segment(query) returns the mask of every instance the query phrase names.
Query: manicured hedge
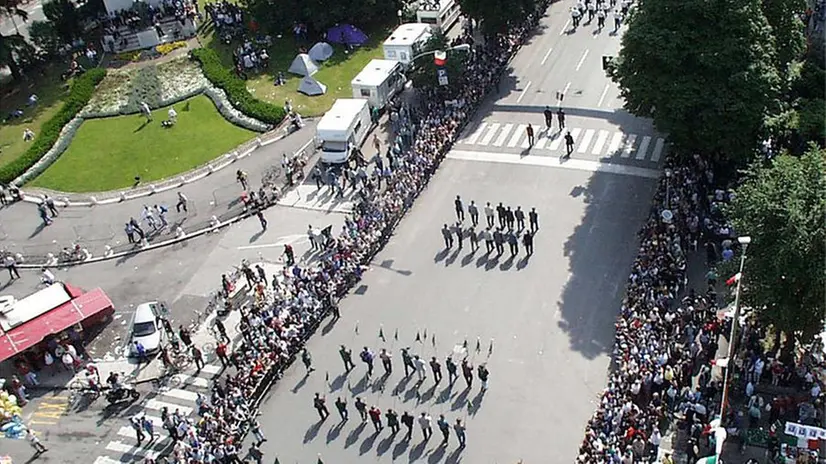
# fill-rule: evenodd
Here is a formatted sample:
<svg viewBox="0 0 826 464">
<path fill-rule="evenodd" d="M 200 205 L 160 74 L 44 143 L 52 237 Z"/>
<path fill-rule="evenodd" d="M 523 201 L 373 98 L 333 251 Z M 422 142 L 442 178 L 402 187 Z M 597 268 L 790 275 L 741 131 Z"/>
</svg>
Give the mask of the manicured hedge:
<svg viewBox="0 0 826 464">
<path fill-rule="evenodd" d="M 65 125 L 69 123 L 90 100 L 95 90 L 96 85 L 102 81 L 106 74 L 106 70 L 99 68 L 92 68 L 79 77 L 73 80 L 69 94 L 60 110 L 50 119 L 44 123 L 29 149 L 21 156 L 5 166 L 0 167 L 0 183 L 6 184 L 10 183 L 25 172 L 46 154 L 58 140 L 61 131 Z"/>
<path fill-rule="evenodd" d="M 191 57 L 201 64 L 204 74 L 215 86 L 224 90 L 235 108 L 248 116 L 269 124 L 276 125 L 280 123 L 286 115 L 285 110 L 281 107 L 257 99 L 249 93 L 243 80 L 237 77 L 233 70 L 225 67 L 214 50 L 206 48 L 191 50 Z"/>
</svg>

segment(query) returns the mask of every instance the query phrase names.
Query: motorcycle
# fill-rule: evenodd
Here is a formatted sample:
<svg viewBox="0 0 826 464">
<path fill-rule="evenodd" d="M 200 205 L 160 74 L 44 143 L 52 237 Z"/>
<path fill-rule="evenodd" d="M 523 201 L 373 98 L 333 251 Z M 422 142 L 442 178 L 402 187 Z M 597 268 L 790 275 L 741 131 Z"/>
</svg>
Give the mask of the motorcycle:
<svg viewBox="0 0 826 464">
<path fill-rule="evenodd" d="M 122 386 L 117 389 L 110 389 L 106 394 L 106 398 L 109 403 L 114 404 L 126 400 L 133 402 L 139 398 L 139 392 L 130 386 Z"/>
</svg>

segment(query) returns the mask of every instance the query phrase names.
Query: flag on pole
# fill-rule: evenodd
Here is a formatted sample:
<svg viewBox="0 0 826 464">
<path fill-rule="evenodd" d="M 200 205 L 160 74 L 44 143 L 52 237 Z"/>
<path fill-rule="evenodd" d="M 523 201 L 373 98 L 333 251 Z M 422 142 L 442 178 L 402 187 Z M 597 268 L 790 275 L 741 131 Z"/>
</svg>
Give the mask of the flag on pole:
<svg viewBox="0 0 826 464">
<path fill-rule="evenodd" d="M 726 285 L 729 286 L 733 285 L 738 282 L 739 282 L 742 276 L 740 272 L 739 272 L 727 280 L 726 281 Z"/>
<path fill-rule="evenodd" d="M 436 51 L 434 54 L 434 62 L 436 66 L 440 66 L 440 67 L 445 65 L 447 56 L 445 51 Z"/>
</svg>

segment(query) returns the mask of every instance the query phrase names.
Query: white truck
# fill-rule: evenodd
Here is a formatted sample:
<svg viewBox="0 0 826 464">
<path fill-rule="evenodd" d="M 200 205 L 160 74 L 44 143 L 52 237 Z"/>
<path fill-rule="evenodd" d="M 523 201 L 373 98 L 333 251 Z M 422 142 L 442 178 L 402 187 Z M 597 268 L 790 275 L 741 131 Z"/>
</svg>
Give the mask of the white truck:
<svg viewBox="0 0 826 464">
<path fill-rule="evenodd" d="M 321 152 L 320 157 L 322 162 L 328 164 L 341 164 L 348 161 L 353 151 L 361 147 L 368 133 L 372 123 L 370 116 L 369 102 L 365 99 L 338 99 L 317 125 L 317 141 Z"/>
<path fill-rule="evenodd" d="M 373 59 L 351 82 L 354 98 L 367 99 L 371 108 L 383 109 L 397 93 L 403 89 L 406 82 L 401 62 L 394 60 Z"/>
</svg>

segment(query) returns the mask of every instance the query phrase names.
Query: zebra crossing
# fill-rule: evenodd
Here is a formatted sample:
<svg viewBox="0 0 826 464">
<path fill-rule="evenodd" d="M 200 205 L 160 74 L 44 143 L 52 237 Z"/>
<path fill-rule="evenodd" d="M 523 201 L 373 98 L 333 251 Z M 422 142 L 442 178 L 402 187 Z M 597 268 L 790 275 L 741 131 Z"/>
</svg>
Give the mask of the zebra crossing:
<svg viewBox="0 0 826 464">
<path fill-rule="evenodd" d="M 574 154 L 608 157 L 618 156 L 623 159 L 659 163 L 665 154 L 666 142 L 662 137 L 634 134 L 617 131 L 594 129 L 573 128 L 567 128 L 574 140 Z M 514 148 L 525 149 L 529 148 L 527 132 L 527 124 L 521 124 L 489 122 L 483 122 L 457 141 L 458 145 L 488 146 L 498 148 Z M 554 130 L 546 132 L 544 128 L 536 127 L 533 153 L 539 155 L 543 150 L 553 152 L 565 150 L 564 139 L 565 133 Z"/>
<path fill-rule="evenodd" d="M 147 397 L 140 405 L 140 410 L 122 418 L 122 425 L 117 428 L 116 435 L 105 447 L 106 454 L 97 457 L 92 463 L 97 464 L 112 464 L 145 459 L 155 459 L 162 454 L 172 443 L 161 419 L 161 411 L 165 406 L 171 414 L 177 409 L 184 416 L 192 415 L 197 409 L 196 400 L 199 392 L 207 397 L 212 378 L 221 371 L 221 365 L 207 364 L 199 372 L 190 374 L 177 374 L 172 377 L 167 387 L 162 387 Z M 135 415 L 143 415 L 154 424 L 155 439 L 150 443 L 150 437 L 145 436 L 141 446 L 138 447 L 136 433 L 127 419 Z"/>
</svg>

